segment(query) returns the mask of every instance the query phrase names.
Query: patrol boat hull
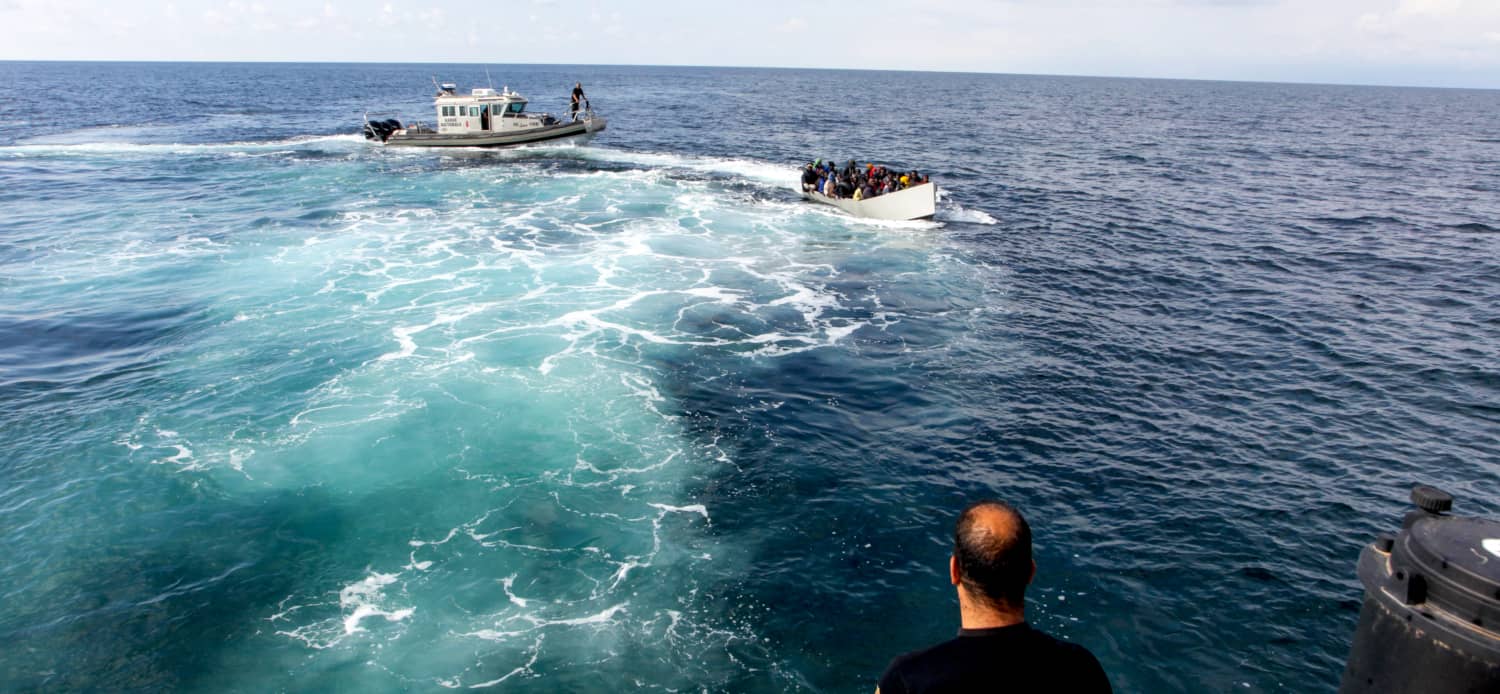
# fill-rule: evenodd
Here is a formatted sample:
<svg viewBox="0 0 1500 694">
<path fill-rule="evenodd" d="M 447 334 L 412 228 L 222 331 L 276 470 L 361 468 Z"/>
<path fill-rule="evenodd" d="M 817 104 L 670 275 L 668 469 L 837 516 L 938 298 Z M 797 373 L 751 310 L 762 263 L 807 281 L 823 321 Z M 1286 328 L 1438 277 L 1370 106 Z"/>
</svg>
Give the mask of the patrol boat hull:
<svg viewBox="0 0 1500 694">
<path fill-rule="evenodd" d="M 832 198 L 815 191 L 804 191 L 804 198 L 837 207 L 852 215 L 859 217 L 892 221 L 903 221 L 931 219 L 936 213 L 936 185 L 930 182 L 862 200 L 847 198 Z"/>
<path fill-rule="evenodd" d="M 543 127 L 520 129 L 509 132 L 481 132 L 448 134 L 428 131 L 399 130 L 391 134 L 384 145 L 396 147 L 469 147 L 502 148 L 544 143 L 566 142 L 583 144 L 589 141 L 606 128 L 607 120 L 597 116 L 590 119 L 573 122 L 563 122 Z"/>
</svg>

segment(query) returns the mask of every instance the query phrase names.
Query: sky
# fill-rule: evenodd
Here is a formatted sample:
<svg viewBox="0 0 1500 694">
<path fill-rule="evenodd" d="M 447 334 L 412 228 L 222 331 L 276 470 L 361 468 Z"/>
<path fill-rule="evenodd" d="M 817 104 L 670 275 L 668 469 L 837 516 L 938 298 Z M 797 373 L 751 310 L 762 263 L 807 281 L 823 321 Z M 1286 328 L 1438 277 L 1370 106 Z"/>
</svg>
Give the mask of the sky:
<svg viewBox="0 0 1500 694">
<path fill-rule="evenodd" d="M 300 61 L 688 65 L 892 69 L 1500 88 L 1500 0 L 801 0 L 701 0 L 694 2 L 579 0 L 174 0 L 166 3 L 125 0 L 0 0 L 0 60 Z"/>
</svg>

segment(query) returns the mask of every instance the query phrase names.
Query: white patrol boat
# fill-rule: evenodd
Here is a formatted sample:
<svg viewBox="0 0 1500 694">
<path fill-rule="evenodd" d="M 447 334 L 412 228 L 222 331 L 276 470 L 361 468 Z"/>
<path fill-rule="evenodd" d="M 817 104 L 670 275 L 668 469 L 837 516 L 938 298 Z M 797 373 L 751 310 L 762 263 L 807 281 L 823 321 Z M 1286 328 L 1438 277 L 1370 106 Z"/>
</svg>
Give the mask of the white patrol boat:
<svg viewBox="0 0 1500 694">
<path fill-rule="evenodd" d="M 469 95 L 459 95 L 455 83 L 440 84 L 434 99 L 437 117 L 437 129 L 420 122 L 404 127 L 396 118 L 378 119 L 392 114 L 365 113 L 365 138 L 393 146 L 432 147 L 506 147 L 560 141 L 584 143 L 606 128 L 606 120 L 587 107 L 568 118 L 555 117 L 549 114 L 526 112 L 527 99 L 505 87 L 500 93 L 491 88 L 474 88 Z"/>
</svg>

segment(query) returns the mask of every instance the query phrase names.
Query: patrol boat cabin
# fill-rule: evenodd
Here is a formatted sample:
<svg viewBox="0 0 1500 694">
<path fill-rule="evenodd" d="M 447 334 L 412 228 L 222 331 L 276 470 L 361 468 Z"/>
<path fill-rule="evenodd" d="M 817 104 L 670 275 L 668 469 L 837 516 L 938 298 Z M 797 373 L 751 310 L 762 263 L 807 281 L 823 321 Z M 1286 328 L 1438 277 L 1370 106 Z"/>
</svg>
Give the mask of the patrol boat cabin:
<svg viewBox="0 0 1500 694">
<path fill-rule="evenodd" d="M 549 114 L 527 112 L 528 99 L 506 87 L 498 92 L 492 88 L 475 88 L 467 95 L 459 94 L 455 84 L 443 83 L 434 98 L 437 129 L 418 123 L 405 128 L 397 120 L 371 120 L 367 113 L 365 137 L 393 146 L 443 146 L 502 147 L 562 140 L 580 143 L 587 142 L 606 127 L 606 122 L 589 108 L 571 119 L 560 119 Z"/>
<path fill-rule="evenodd" d="M 443 84 L 435 99 L 437 109 L 439 134 L 461 134 L 491 132 L 536 127 L 550 123 L 543 122 L 551 116 L 524 113 L 529 101 L 519 94 L 512 92 L 506 86 L 499 94 L 491 88 L 474 88 L 469 95 L 456 94 L 456 84 Z"/>
</svg>

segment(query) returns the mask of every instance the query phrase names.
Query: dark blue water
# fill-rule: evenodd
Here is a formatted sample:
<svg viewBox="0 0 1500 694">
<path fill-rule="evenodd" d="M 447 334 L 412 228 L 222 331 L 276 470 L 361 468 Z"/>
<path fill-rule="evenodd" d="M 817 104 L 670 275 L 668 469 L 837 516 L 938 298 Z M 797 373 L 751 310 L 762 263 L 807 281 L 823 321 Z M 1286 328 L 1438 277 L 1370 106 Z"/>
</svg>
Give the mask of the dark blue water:
<svg viewBox="0 0 1500 694">
<path fill-rule="evenodd" d="M 392 152 L 355 136 L 365 108 L 429 118 L 430 78 L 483 86 L 484 66 L 0 63 L 0 538 L 0 689 L 385 690 L 485 687 L 534 690 L 868 691 L 891 656 L 949 636 L 957 623 L 945 548 L 955 511 L 976 497 L 999 496 L 1022 506 L 1037 533 L 1039 574 L 1030 594 L 1033 623 L 1092 649 L 1120 691 L 1325 691 L 1336 686 L 1359 606 L 1354 564 L 1360 545 L 1394 524 L 1415 481 L 1449 488 L 1467 513 L 1500 512 L 1500 92 L 946 74 L 662 68 L 491 66 L 493 78 L 557 112 L 578 79 L 611 126 L 593 146 L 504 152 Z M 800 202 L 792 192 L 798 162 L 818 156 L 882 161 L 929 172 L 945 191 L 936 223 L 869 224 Z"/>
</svg>

